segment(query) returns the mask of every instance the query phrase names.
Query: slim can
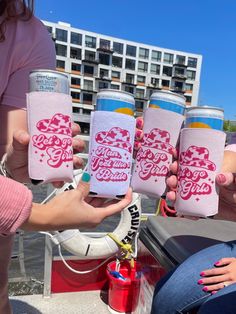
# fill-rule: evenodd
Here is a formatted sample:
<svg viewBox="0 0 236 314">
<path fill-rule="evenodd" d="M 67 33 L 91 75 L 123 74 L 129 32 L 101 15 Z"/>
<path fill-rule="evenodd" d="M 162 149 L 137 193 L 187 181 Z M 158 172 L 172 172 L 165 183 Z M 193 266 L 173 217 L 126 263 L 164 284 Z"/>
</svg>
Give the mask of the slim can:
<svg viewBox="0 0 236 314">
<path fill-rule="evenodd" d="M 184 96 L 170 91 L 157 91 L 152 94 L 150 98 L 149 105 L 150 108 L 160 108 L 162 109 L 171 111 L 179 114 L 184 115 L 185 111 L 185 102 L 186 100 Z"/>
<path fill-rule="evenodd" d="M 207 128 L 219 130 L 223 130 L 224 114 L 224 110 L 221 108 L 206 106 L 195 106 L 197 107 L 192 107 L 187 109 L 185 127 L 188 128 Z"/>
<path fill-rule="evenodd" d="M 35 91 L 48 92 L 55 92 L 60 93 L 69 94 L 69 81 L 67 75 L 63 73 L 56 71 L 44 69 L 38 69 L 30 72 L 29 77 L 29 91 L 31 92 Z"/>
<path fill-rule="evenodd" d="M 135 105 L 135 101 L 133 95 L 124 91 L 120 91 L 107 89 L 106 90 L 102 90 L 97 94 L 96 107 L 96 111 L 111 111 L 124 114 L 133 116 L 134 115 Z"/>
</svg>

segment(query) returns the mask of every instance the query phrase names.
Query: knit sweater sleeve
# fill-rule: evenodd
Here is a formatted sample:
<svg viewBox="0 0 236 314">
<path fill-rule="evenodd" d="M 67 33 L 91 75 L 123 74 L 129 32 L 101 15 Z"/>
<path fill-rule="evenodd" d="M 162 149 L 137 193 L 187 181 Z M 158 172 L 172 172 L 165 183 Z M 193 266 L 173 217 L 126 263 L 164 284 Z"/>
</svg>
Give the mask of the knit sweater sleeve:
<svg viewBox="0 0 236 314">
<path fill-rule="evenodd" d="M 0 176 L 0 234 L 11 234 L 15 233 L 18 228 L 26 221 L 30 214 L 32 205 L 32 193 L 28 188 L 21 184 L 11 179 Z"/>
</svg>

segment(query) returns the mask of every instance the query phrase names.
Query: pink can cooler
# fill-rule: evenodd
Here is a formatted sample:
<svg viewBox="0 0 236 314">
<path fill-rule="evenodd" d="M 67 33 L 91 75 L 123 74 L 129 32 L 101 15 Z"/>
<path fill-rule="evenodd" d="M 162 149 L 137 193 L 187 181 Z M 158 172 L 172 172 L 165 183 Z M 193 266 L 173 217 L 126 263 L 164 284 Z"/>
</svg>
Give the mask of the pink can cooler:
<svg viewBox="0 0 236 314">
<path fill-rule="evenodd" d="M 223 159 L 226 136 L 224 132 L 212 129 L 190 128 L 186 128 L 181 131 L 180 137 L 179 166 L 177 177 L 178 177 L 178 182 L 175 206 L 176 211 L 179 215 L 203 217 L 213 216 L 218 213 L 219 192 L 215 180 L 216 176 L 220 171 Z"/>
<path fill-rule="evenodd" d="M 30 136 L 30 140 L 28 152 L 28 157 L 29 161 L 28 168 L 30 178 L 37 181 L 35 182 L 46 183 L 56 181 L 60 181 L 71 182 L 73 179 L 73 159 L 72 136 L 72 101 L 70 96 L 62 93 L 52 92 L 40 92 L 39 91 L 27 93 L 27 106 L 28 128 Z"/>
<path fill-rule="evenodd" d="M 133 170 L 131 184 L 134 191 L 154 198 L 161 197 L 167 191 L 166 179 L 169 174 L 169 167 L 172 161 L 172 154 L 173 150 L 176 146 L 179 137 L 179 133 L 183 123 L 184 119 L 183 115 L 175 112 L 158 108 L 147 108 L 144 114 L 144 126 L 143 130 L 144 134 L 143 140 L 140 148 L 137 154 Z"/>
</svg>

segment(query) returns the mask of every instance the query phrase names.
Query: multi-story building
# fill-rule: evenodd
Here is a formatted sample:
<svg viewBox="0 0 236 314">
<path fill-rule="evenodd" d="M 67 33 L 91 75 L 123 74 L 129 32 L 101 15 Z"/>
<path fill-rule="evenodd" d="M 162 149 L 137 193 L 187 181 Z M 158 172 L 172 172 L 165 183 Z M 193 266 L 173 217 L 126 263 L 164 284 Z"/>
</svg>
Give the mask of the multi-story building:
<svg viewBox="0 0 236 314">
<path fill-rule="evenodd" d="M 57 58 L 57 70 L 67 73 L 70 80 L 71 95 L 73 100 L 73 113 L 75 121 L 79 121 L 83 133 L 89 133 L 90 112 L 94 109 L 97 91 L 108 88 L 116 90 L 123 90 L 133 94 L 135 99 L 136 110 L 136 114 L 142 112 L 146 107 L 151 94 L 156 90 L 164 89 L 182 93 L 186 98 L 186 106 L 197 105 L 198 100 L 200 76 L 202 57 L 201 55 L 157 47 L 99 34 L 71 27 L 70 24 L 60 22 L 56 23 L 43 21 L 49 31 L 52 35 L 55 41 Z"/>
</svg>

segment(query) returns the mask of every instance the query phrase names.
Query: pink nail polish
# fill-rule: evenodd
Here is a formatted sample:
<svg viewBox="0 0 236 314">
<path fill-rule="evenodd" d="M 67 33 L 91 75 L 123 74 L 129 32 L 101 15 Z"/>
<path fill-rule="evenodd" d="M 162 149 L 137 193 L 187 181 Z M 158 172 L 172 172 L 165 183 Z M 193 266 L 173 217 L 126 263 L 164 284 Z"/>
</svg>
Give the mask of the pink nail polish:
<svg viewBox="0 0 236 314">
<path fill-rule="evenodd" d="M 204 287 L 202 290 L 206 292 L 208 291 L 208 287 Z"/>
<path fill-rule="evenodd" d="M 213 295 L 217 293 L 217 291 L 212 291 L 211 294 Z"/>
<path fill-rule="evenodd" d="M 226 182 L 226 178 L 225 175 L 221 174 L 220 173 L 217 177 L 218 181 L 221 183 L 225 183 Z"/>
<path fill-rule="evenodd" d="M 213 265 L 217 265 L 216 266 L 220 264 L 220 262 L 218 261 Z"/>
<path fill-rule="evenodd" d="M 203 280 L 199 279 L 201 280 L 197 280 L 199 281 L 196 283 L 201 284 L 203 283 Z"/>
<path fill-rule="evenodd" d="M 205 276 L 205 274 L 206 273 L 202 272 L 201 271 L 200 276 Z"/>
<path fill-rule="evenodd" d="M 139 138 L 141 137 L 142 133 L 141 129 L 140 131 L 139 129 L 136 133 L 136 137 Z"/>
<path fill-rule="evenodd" d="M 138 120 L 137 122 L 137 126 L 138 128 L 142 128 L 142 123 L 143 125 L 142 120 Z"/>
</svg>

